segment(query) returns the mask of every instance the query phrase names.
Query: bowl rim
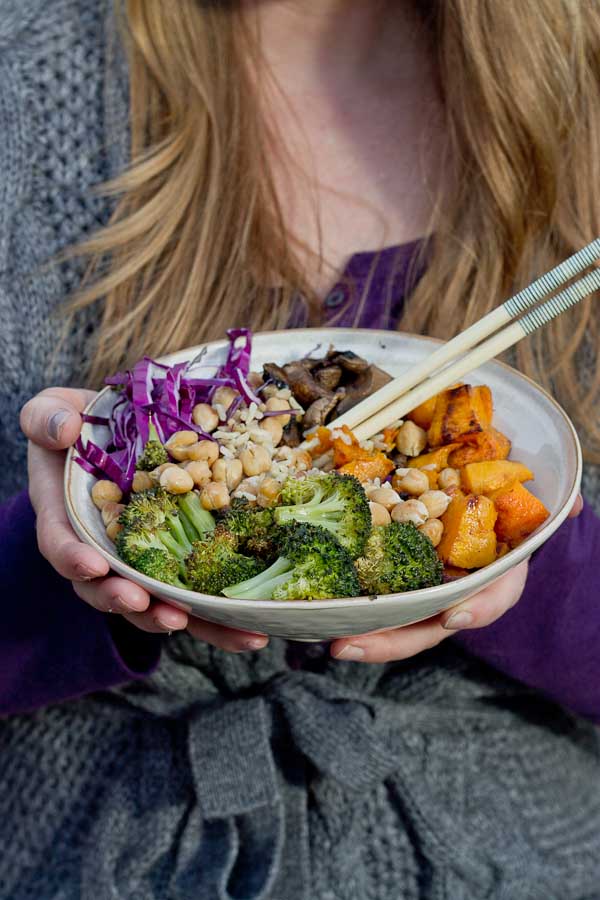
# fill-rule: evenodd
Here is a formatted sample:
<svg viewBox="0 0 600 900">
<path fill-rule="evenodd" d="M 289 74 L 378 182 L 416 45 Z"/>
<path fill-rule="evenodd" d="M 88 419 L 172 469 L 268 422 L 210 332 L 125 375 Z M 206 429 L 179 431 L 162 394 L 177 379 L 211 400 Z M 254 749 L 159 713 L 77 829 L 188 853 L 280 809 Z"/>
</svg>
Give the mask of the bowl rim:
<svg viewBox="0 0 600 900">
<path fill-rule="evenodd" d="M 536 382 L 505 362 L 495 359 L 485 364 L 499 366 L 527 382 L 553 406 L 567 426 L 575 451 L 576 465 L 573 479 L 566 501 L 561 509 L 520 545 L 488 565 L 450 582 L 414 591 L 391 594 L 379 594 L 308 601 L 295 601 L 287 604 L 274 600 L 252 600 L 252 607 L 258 609 L 310 610 L 340 608 L 347 604 L 356 607 L 406 598 L 412 601 L 437 599 L 448 593 L 451 586 L 460 582 L 470 596 L 481 587 L 485 587 L 527 558 L 547 540 L 565 521 L 579 491 L 582 476 L 583 458 L 579 438 L 571 420 L 555 398 Z M 74 447 L 69 447 L 65 463 L 63 483 L 66 511 L 71 524 L 78 536 L 86 543 L 96 549 L 117 573 L 144 587 L 153 595 L 159 587 L 162 594 L 167 589 L 173 600 L 184 607 L 193 607 L 193 597 L 225 606 L 231 610 L 248 608 L 248 600 L 208 595 L 166 584 L 148 577 L 129 566 L 98 543 L 77 511 L 72 496 L 72 474 L 74 470 Z M 427 343 L 442 344 L 442 340 L 422 335 L 416 335 L 409 332 L 362 328 L 315 327 L 254 332 L 253 337 L 266 338 L 291 333 L 297 336 L 326 333 L 376 336 L 382 339 L 391 335 L 400 335 Z M 179 350 L 156 358 L 157 362 L 169 364 L 173 357 L 194 357 L 204 348 L 219 349 L 228 345 L 227 339 L 223 338 Z M 86 406 L 83 413 L 90 414 L 102 396 L 112 389 L 106 385 Z"/>
</svg>

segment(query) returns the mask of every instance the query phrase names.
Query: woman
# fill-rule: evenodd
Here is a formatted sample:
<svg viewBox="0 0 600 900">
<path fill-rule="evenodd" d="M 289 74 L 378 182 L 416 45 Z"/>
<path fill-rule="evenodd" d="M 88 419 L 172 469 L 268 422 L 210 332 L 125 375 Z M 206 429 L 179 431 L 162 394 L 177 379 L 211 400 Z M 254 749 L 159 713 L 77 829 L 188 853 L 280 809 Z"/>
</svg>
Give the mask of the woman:
<svg viewBox="0 0 600 900">
<path fill-rule="evenodd" d="M 208 3 L 128 0 L 125 21 L 131 97 L 128 111 L 125 57 L 108 4 L 4 0 L 2 42 L 4 132 L 1 284 L 5 322 L 6 446 L 15 466 L 4 472 L 8 495 L 18 484 L 21 447 L 12 429 L 17 408 L 45 382 L 79 384 L 88 346 L 92 348 L 90 384 L 128 360 L 216 336 L 235 323 L 264 327 L 308 320 L 396 327 L 410 283 L 407 272 L 428 265 L 403 312 L 402 325 L 448 336 L 599 232 L 592 194 L 600 27 L 596 10 L 547 0 L 517 11 L 497 0 L 449 0 L 444 4 L 260 2 Z M 8 772 L 0 797 L 0 833 L 11 848 L 0 865 L 4 897 L 126 897 L 361 898 L 431 897 L 592 898 L 598 881 L 599 755 L 596 729 L 499 672 L 509 673 L 590 718 L 600 717 L 596 663 L 599 628 L 588 608 L 600 546 L 600 527 L 589 507 L 525 567 L 463 606 L 471 621 L 440 619 L 388 634 L 333 642 L 329 656 L 302 654 L 280 642 L 196 622 L 166 642 L 159 667 L 145 680 L 66 704 L 54 702 L 121 683 L 156 666 L 160 632 L 184 629 L 187 618 L 117 577 L 69 531 L 62 506 L 59 449 L 76 439 L 85 394 L 52 388 L 24 408 L 22 422 L 31 440 L 30 485 L 42 553 L 92 607 L 124 613 L 137 632 L 117 616 L 99 616 L 73 599 L 62 580 L 33 561 L 33 513 L 21 497 L 5 508 L 2 558 L 4 593 L 21 599 L 4 614 L 4 710 L 13 713 L 53 704 L 35 714 L 8 717 L 0 737 Z M 576 380 L 573 367 L 595 344 L 595 320 L 589 303 L 563 334 L 542 337 L 553 380 L 594 446 L 596 376 L 591 362 Z M 80 294 L 67 338 L 59 342 L 61 323 L 50 314 L 81 281 L 82 267 L 71 259 L 40 272 L 41 263 L 81 241 L 97 263 L 92 284 Z M 495 666 L 498 672 L 449 644 L 420 655 L 458 627 L 490 623 L 521 597 L 521 603 L 488 629 L 461 634 L 462 644 Z M 90 187 L 117 176 L 113 225 L 85 243 L 84 237 L 106 222 L 108 206 Z M 519 362 L 532 372 L 538 357 L 531 346 Z M 134 166 L 126 175 L 128 112 Z M 435 233 L 421 256 L 413 241 Z M 258 654 L 221 652 L 262 647 Z M 388 246 L 381 254 L 354 251 Z"/>
</svg>

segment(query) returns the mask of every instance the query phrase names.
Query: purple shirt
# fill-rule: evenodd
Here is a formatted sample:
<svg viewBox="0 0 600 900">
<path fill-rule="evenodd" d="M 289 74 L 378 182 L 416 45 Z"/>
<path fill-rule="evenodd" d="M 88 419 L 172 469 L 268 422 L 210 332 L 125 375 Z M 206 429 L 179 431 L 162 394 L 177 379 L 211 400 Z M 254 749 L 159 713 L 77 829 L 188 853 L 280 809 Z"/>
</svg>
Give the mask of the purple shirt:
<svg viewBox="0 0 600 900">
<path fill-rule="evenodd" d="M 3 601 L 0 610 L 0 714 L 20 713 L 148 675 L 158 663 L 162 638 L 136 630 L 118 616 L 102 615 L 84 603 L 39 554 L 35 537 L 35 516 L 25 492 L 0 507 L 0 583 Z M 600 595 L 597 567 L 600 560 L 600 521 L 587 506 L 580 517 L 566 523 L 532 558 L 527 585 L 519 603 L 490 627 L 458 633 L 454 641 L 501 671 L 528 684 L 584 716 L 600 721 L 600 605 L 594 602 Z M 330 326 L 391 328 L 401 315 L 403 299 L 420 274 L 413 264 L 418 241 L 399 248 L 387 248 L 378 254 L 360 253 L 350 259 L 343 278 L 323 300 Z M 366 303 L 359 302 L 366 284 Z"/>
</svg>

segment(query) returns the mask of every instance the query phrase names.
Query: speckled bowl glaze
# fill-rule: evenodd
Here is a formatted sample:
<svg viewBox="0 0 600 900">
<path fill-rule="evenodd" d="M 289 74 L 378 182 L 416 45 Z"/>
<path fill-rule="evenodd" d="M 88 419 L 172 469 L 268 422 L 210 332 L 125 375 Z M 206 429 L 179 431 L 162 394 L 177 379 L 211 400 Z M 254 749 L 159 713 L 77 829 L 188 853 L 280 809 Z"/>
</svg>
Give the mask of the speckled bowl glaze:
<svg viewBox="0 0 600 900">
<path fill-rule="evenodd" d="M 90 493 L 94 479 L 74 462 L 72 450 L 68 455 L 65 472 L 65 504 L 73 528 L 83 541 L 95 547 L 109 562 L 114 571 L 146 588 L 150 593 L 192 614 L 223 625 L 304 641 L 314 641 L 393 628 L 425 619 L 462 601 L 487 586 L 529 556 L 549 538 L 564 521 L 579 489 L 582 466 L 581 449 L 574 427 L 560 406 L 532 381 L 505 365 L 494 361 L 473 372 L 467 380 L 472 384 L 485 383 L 492 389 L 495 409 L 494 424 L 513 441 L 512 458 L 524 463 L 536 474 L 532 489 L 551 512 L 546 522 L 518 547 L 490 565 L 454 582 L 413 592 L 370 597 L 304 602 L 246 601 L 206 595 L 169 586 L 144 576 L 120 561 L 105 533 L 100 513 L 92 503 Z M 265 362 L 283 363 L 300 357 L 325 352 L 331 343 L 338 349 L 350 349 L 396 376 L 436 349 L 436 341 L 402 333 L 343 329 L 308 329 L 258 334 L 253 339 L 252 367 L 259 372 Z M 90 405 L 87 412 L 106 417 L 114 400 L 114 393 L 105 388 Z M 227 341 L 209 343 L 204 361 L 220 364 L 225 356 Z M 194 358 L 201 347 L 193 347 L 165 357 L 160 361 L 171 364 Z M 82 437 L 100 443 L 106 439 L 106 429 L 85 423 Z"/>
</svg>

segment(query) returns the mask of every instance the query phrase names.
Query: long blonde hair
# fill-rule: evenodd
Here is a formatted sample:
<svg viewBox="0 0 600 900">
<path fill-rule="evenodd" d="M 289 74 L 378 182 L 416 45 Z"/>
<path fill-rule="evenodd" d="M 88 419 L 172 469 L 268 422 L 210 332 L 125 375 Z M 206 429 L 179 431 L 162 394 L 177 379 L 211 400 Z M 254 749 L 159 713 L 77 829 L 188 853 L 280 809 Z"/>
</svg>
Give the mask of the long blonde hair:
<svg viewBox="0 0 600 900">
<path fill-rule="evenodd" d="M 90 377 L 92 382 L 147 353 L 156 354 L 223 335 L 227 327 L 243 324 L 259 329 L 284 327 L 299 295 L 314 301 L 286 231 L 267 163 L 264 130 L 248 75 L 253 53 L 240 54 L 231 3 L 151 0 L 124 0 L 125 37 L 129 60 L 131 108 L 131 165 L 106 191 L 118 198 L 112 222 L 78 249 L 90 257 L 93 274 L 71 305 L 76 310 L 100 301 L 104 310 Z M 600 5 L 584 0 L 536 0 L 530 3 L 479 0 L 420 0 L 434 30 L 445 109 L 451 188 L 436 209 L 427 269 L 409 301 L 400 328 L 447 338 L 600 233 Z M 586 443 L 589 458 L 600 459 L 600 421 L 599 311 L 594 297 L 519 346 L 518 365 L 553 392 L 571 413 Z"/>
</svg>

